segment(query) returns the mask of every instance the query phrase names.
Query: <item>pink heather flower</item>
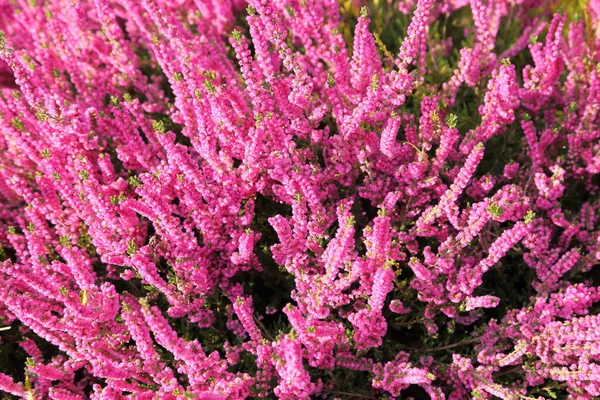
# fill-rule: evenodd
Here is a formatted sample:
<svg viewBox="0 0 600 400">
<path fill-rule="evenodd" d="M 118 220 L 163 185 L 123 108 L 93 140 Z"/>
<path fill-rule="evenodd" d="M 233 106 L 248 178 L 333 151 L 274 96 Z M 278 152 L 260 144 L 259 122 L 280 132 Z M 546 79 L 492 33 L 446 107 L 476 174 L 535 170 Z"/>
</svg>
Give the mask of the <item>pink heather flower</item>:
<svg viewBox="0 0 600 400">
<path fill-rule="evenodd" d="M 520 104 L 519 99 L 518 86 L 516 76 L 516 71 L 514 65 L 501 65 L 499 69 L 493 71 L 491 79 L 488 84 L 488 90 L 485 96 L 484 103 L 479 110 L 482 117 L 482 124 L 464 139 L 460 146 L 460 150 L 465 154 L 471 152 L 474 147 L 481 143 L 485 143 L 493 136 L 502 133 L 505 129 L 504 127 L 512 123 L 515 120 L 514 111 Z"/>
<path fill-rule="evenodd" d="M 389 362 L 384 365 L 376 363 L 373 367 L 374 378 L 373 379 L 373 387 L 382 389 L 388 392 L 395 397 L 400 396 L 402 390 L 413 384 L 427 387 L 435 379 L 435 375 L 424 369 L 415 368 L 408 362 L 402 361 L 401 359 L 396 362 Z"/>
<path fill-rule="evenodd" d="M 478 266 L 483 272 L 487 271 L 490 267 L 497 263 L 500 258 L 511 248 L 526 235 L 530 228 L 529 223 L 517 222 L 514 227 L 503 232 L 501 236 L 490 246 L 487 257 L 480 262 Z"/>
<path fill-rule="evenodd" d="M 469 155 L 449 189 L 443 195 L 437 205 L 426 210 L 417 221 L 415 225 L 419 227 L 431 224 L 438 215 L 446 215 L 455 225 L 457 222 L 455 213 L 452 209 L 456 201 L 466 187 L 483 156 L 484 152 L 484 148 L 483 144 L 478 144 Z"/>
<path fill-rule="evenodd" d="M 401 301 L 397 300 L 392 300 L 390 303 L 389 307 L 392 312 L 399 314 L 406 314 L 411 312 L 411 310 L 404 305 Z"/>
<path fill-rule="evenodd" d="M 347 317 L 352 324 L 354 328 L 353 340 L 357 349 L 361 350 L 379 346 L 382 344 L 382 338 L 387 331 L 387 324 L 380 311 L 372 311 L 367 309 L 363 309 Z"/>
<path fill-rule="evenodd" d="M 393 289 L 394 272 L 391 267 L 386 265 L 376 271 L 370 297 L 368 303 L 372 311 L 381 311 L 383 307 L 386 295 Z"/>
<path fill-rule="evenodd" d="M 465 301 L 465 311 L 470 311 L 479 308 L 495 308 L 501 300 L 497 297 L 493 296 L 480 296 L 476 297 L 468 297 Z"/>
<path fill-rule="evenodd" d="M 395 62 L 402 72 L 409 64 L 415 62 L 420 65 L 422 70 L 424 68 L 423 63 L 424 63 L 425 53 L 424 41 L 428 24 L 429 13 L 434 3 L 433 0 L 417 0 L 417 6 L 407 32 L 407 36 L 401 45 L 398 56 Z"/>
<path fill-rule="evenodd" d="M 271 358 L 279 376 L 279 383 L 274 392 L 279 398 L 288 399 L 296 398 L 299 399 L 309 399 L 311 394 L 315 391 L 317 385 L 311 382 L 310 376 L 302 364 L 302 350 L 300 342 L 286 337 L 274 345 L 276 357 Z"/>
<path fill-rule="evenodd" d="M 22 384 L 16 383 L 6 374 L 0 373 L 0 389 L 5 392 L 17 396 L 25 397 L 26 393 L 24 389 Z"/>
<path fill-rule="evenodd" d="M 261 341 L 262 336 L 259 330 L 254 321 L 253 316 L 252 299 L 239 297 L 233 301 L 233 310 L 234 310 L 247 333 L 249 334 L 251 339 L 257 341 Z"/>
<path fill-rule="evenodd" d="M 396 115 L 392 115 L 388 121 L 386 126 L 381 135 L 380 146 L 381 152 L 385 155 L 390 158 L 394 157 L 396 150 L 396 137 L 398 130 L 400 126 L 400 119 Z"/>
<path fill-rule="evenodd" d="M 377 52 L 375 41 L 369 29 L 369 18 L 365 15 L 361 15 L 355 28 L 353 50 L 352 60 L 350 65 L 351 71 L 351 79 L 350 77 L 351 86 L 359 92 L 364 92 L 371 83 L 374 75 L 381 69 L 381 62 Z"/>
</svg>

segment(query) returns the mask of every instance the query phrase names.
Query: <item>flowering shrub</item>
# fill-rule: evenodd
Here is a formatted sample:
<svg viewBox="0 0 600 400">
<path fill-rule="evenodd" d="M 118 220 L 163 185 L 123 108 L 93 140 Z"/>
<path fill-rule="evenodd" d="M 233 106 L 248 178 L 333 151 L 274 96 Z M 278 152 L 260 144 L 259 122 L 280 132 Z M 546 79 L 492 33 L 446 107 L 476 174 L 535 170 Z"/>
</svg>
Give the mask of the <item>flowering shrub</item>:
<svg viewBox="0 0 600 400">
<path fill-rule="evenodd" d="M 600 395 L 600 59 L 600 2 L 569 2 L 563 13 L 552 0 L 404 0 L 400 1 L 274 0 L 129 0 L 0 0 L 0 389 L 5 395 L 33 399 L 181 399 L 308 398 L 525 399 L 559 398 L 590 399 Z"/>
</svg>

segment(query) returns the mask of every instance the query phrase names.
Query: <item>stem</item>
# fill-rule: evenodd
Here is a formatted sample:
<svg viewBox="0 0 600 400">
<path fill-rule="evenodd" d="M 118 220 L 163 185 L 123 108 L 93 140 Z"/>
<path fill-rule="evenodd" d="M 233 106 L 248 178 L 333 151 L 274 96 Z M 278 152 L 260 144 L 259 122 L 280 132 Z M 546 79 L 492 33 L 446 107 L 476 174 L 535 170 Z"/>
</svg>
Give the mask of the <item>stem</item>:
<svg viewBox="0 0 600 400">
<path fill-rule="evenodd" d="M 445 350 L 473 343 L 475 343 L 481 340 L 481 337 L 477 337 L 465 341 L 448 345 L 440 347 L 434 348 L 411 348 L 411 350 L 420 351 L 438 351 Z"/>
<path fill-rule="evenodd" d="M 522 371 L 523 367 L 522 365 L 519 365 L 507 370 L 493 375 L 494 379 L 498 378 L 505 375 L 515 372 Z"/>
<path fill-rule="evenodd" d="M 329 391 L 329 393 L 334 394 L 350 396 L 368 399 L 371 399 L 376 400 L 376 397 L 368 396 L 370 395 L 365 395 L 357 393 L 348 392 L 340 391 Z"/>
<path fill-rule="evenodd" d="M 412 196 L 409 196 L 408 201 L 407 201 L 403 215 L 400 226 L 403 227 L 405 223 L 408 211 L 412 201 Z"/>
<path fill-rule="evenodd" d="M 267 338 L 271 341 L 273 341 L 273 339 L 266 328 L 262 323 L 257 317 L 253 315 L 253 318 L 258 325 L 262 330 Z"/>
<path fill-rule="evenodd" d="M 548 390 L 555 389 L 560 389 L 568 387 L 568 383 L 566 382 L 564 382 L 557 385 L 551 386 L 549 385 L 538 389 L 532 392 L 532 394 L 536 394 L 538 393 L 542 394 L 544 392 Z"/>
<path fill-rule="evenodd" d="M 424 321 L 425 320 L 424 316 L 423 318 L 418 319 L 405 322 L 395 323 L 388 324 L 393 327 L 407 326 Z"/>
</svg>

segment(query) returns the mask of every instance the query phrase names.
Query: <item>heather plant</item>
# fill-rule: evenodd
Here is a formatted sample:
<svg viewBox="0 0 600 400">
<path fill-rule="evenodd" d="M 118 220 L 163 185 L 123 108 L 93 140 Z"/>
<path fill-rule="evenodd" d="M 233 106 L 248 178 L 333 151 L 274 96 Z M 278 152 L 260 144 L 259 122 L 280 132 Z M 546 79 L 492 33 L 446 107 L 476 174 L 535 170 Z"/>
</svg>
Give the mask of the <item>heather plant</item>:
<svg viewBox="0 0 600 400">
<path fill-rule="evenodd" d="M 247 0 L 0 0 L 0 392 L 7 398 L 44 399 L 437 399 L 590 399 L 600 397 L 600 11 L 599 1 L 505 0 Z"/>
</svg>

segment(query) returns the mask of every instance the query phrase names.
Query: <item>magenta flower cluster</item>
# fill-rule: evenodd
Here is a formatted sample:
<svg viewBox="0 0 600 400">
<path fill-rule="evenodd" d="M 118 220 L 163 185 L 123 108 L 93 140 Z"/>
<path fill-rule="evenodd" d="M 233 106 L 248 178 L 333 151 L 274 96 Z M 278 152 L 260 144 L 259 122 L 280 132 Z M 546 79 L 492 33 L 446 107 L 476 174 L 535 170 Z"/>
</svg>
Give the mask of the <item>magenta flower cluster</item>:
<svg viewBox="0 0 600 400">
<path fill-rule="evenodd" d="M 591 0 L 578 18 L 556 9 L 554 0 L 407 0 L 386 2 L 394 19 L 407 21 L 403 31 L 387 37 L 383 2 L 307 0 L 0 0 L 0 355 L 14 361 L 0 363 L 0 393 L 27 399 L 343 399 L 412 397 L 438 399 L 590 399 L 600 397 L 600 4 Z"/>
</svg>

